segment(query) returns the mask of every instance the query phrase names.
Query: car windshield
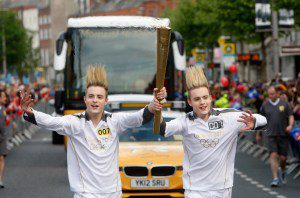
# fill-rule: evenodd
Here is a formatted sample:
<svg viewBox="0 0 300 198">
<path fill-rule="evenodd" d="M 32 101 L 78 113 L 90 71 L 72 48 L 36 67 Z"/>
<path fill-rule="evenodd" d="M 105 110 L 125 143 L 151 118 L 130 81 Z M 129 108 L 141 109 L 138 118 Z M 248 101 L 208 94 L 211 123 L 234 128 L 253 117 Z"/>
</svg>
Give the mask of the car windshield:
<svg viewBox="0 0 300 198">
<path fill-rule="evenodd" d="M 154 134 L 153 131 L 153 121 L 151 121 L 146 124 L 136 128 L 128 129 L 124 132 L 120 136 L 119 138 L 120 142 L 134 142 L 153 141 L 180 141 L 182 140 L 182 136 L 180 135 L 174 135 L 166 138 L 158 134 Z M 167 122 L 173 119 L 174 118 L 165 118 L 163 119 Z"/>
</svg>

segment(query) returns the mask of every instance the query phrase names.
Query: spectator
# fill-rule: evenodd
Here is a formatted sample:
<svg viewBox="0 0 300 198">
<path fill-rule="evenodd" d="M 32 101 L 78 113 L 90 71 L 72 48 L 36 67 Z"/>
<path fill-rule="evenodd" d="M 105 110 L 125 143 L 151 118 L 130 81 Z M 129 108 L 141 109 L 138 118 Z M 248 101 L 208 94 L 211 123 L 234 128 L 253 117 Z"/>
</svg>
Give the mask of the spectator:
<svg viewBox="0 0 300 198">
<path fill-rule="evenodd" d="M 4 158 L 6 155 L 8 151 L 7 152 L 7 148 L 6 141 L 7 143 L 5 129 L 5 119 L 6 115 L 5 110 L 5 106 L 7 102 L 7 93 L 6 95 L 5 91 L 1 90 L 0 93 L 0 188 L 4 188 L 3 180 L 4 166 L 5 165 Z"/>
<path fill-rule="evenodd" d="M 296 121 L 300 121 L 300 95 L 298 95 L 297 98 L 296 103 L 293 109 L 294 115 Z"/>
<path fill-rule="evenodd" d="M 288 132 L 290 132 L 293 126 L 294 122 L 294 118 L 292 110 L 287 102 L 284 101 L 279 98 L 279 92 L 272 85 L 267 91 L 269 98 L 262 106 L 261 110 L 261 114 L 267 118 L 268 126 L 267 130 L 268 134 L 268 146 L 271 154 L 270 159 L 271 168 L 273 179 L 271 183 L 271 187 L 278 187 L 281 180 L 282 184 L 286 183 L 286 159 L 288 152 L 288 146 L 289 142 L 288 137 Z M 279 163 L 277 162 L 279 157 L 280 165 L 281 168 L 278 174 Z"/>
<path fill-rule="evenodd" d="M 300 95 L 298 95 L 296 99 L 296 104 L 294 106 L 293 111 L 296 125 L 299 125 L 300 123 Z M 290 141 L 293 154 L 293 156 L 299 159 L 300 159 L 300 145 L 299 141 L 297 141 L 293 138 L 291 137 Z"/>
</svg>

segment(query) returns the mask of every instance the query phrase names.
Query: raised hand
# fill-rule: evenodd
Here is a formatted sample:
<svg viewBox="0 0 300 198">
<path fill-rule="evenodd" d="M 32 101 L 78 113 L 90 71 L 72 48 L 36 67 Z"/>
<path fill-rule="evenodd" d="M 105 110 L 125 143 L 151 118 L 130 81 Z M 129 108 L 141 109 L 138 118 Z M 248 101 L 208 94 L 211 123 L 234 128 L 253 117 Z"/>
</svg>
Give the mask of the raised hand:
<svg viewBox="0 0 300 198">
<path fill-rule="evenodd" d="M 240 117 L 241 119 L 238 120 L 238 122 L 241 122 L 245 124 L 246 125 L 245 127 L 241 129 L 241 131 L 252 130 L 254 128 L 256 120 L 254 116 L 253 116 L 251 111 L 249 110 L 246 112 L 249 114 L 243 113 L 242 114 Z"/>
<path fill-rule="evenodd" d="M 31 107 L 32 103 L 33 105 L 34 99 L 31 98 L 31 94 L 30 94 L 27 92 L 20 91 L 20 104 L 21 108 L 23 111 L 24 112 L 28 114 L 32 114 L 33 113 Z"/>
<path fill-rule="evenodd" d="M 154 111 L 161 111 L 163 106 L 164 101 L 166 94 L 166 90 L 164 86 L 161 90 L 158 90 L 156 87 L 154 90 L 154 96 L 155 96 L 153 100 L 149 105 L 148 107 L 150 112 L 154 113 Z"/>
<path fill-rule="evenodd" d="M 160 101 L 163 101 L 165 98 L 167 94 L 166 89 L 164 86 L 161 90 L 158 90 L 158 88 L 154 88 L 154 90 L 155 98 Z"/>
</svg>

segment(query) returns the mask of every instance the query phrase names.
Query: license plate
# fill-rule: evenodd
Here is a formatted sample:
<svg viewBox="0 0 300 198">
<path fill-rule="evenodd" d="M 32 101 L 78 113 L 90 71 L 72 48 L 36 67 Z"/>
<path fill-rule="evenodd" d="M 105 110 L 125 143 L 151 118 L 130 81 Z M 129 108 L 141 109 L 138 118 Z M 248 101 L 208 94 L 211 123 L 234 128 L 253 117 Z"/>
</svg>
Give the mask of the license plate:
<svg viewBox="0 0 300 198">
<path fill-rule="evenodd" d="M 168 188 L 169 186 L 169 180 L 165 179 L 131 179 L 131 187 L 134 188 Z"/>
</svg>

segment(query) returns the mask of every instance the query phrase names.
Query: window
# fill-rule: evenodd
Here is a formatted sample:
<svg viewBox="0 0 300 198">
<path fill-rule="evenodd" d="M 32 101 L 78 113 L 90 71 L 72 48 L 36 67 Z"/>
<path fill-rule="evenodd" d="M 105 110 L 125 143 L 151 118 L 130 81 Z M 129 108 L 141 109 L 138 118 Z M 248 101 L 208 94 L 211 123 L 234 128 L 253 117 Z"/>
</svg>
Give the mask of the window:
<svg viewBox="0 0 300 198">
<path fill-rule="evenodd" d="M 45 65 L 45 58 L 44 53 L 45 55 L 44 51 L 45 52 L 43 48 L 41 50 L 41 64 L 44 65 Z"/>
<path fill-rule="evenodd" d="M 40 40 L 44 40 L 43 34 L 43 30 L 42 28 L 39 32 Z"/>
<path fill-rule="evenodd" d="M 43 25 L 43 20 L 41 15 L 39 18 L 39 25 Z"/>
<path fill-rule="evenodd" d="M 45 51 L 45 66 L 49 66 L 50 62 L 50 55 L 48 47 L 47 49 L 45 49 L 44 53 Z"/>
<path fill-rule="evenodd" d="M 47 24 L 47 16 L 43 16 L 43 24 Z"/>
<path fill-rule="evenodd" d="M 44 29 L 42 31 L 43 33 L 43 37 L 46 41 L 47 37 L 47 34 L 46 29 Z"/>
</svg>

